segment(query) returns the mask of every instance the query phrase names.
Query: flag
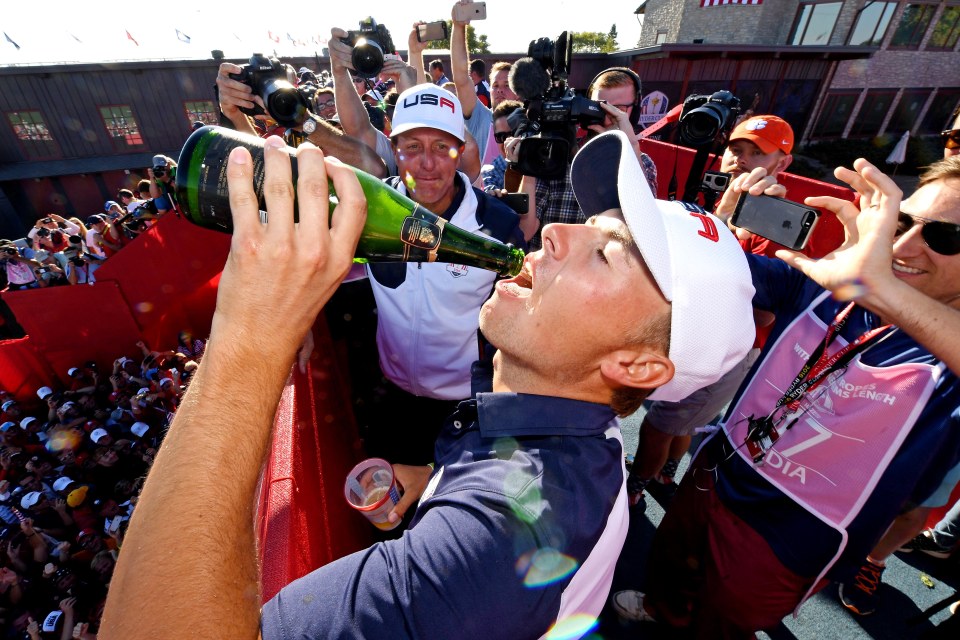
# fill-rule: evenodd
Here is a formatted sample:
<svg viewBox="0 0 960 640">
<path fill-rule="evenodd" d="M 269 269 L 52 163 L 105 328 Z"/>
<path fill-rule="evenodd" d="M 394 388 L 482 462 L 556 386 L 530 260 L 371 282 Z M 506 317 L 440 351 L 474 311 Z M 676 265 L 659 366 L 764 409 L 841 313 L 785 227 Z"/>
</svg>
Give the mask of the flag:
<svg viewBox="0 0 960 640">
<path fill-rule="evenodd" d="M 178 29 L 175 29 L 176 35 L 179 40 L 189 45 L 191 41 L 191 37 L 185 34 Z"/>
<path fill-rule="evenodd" d="M 13 45 L 17 50 L 21 49 L 20 45 L 13 40 L 6 32 L 3 32 L 5 37 L 6 41 Z"/>
<path fill-rule="evenodd" d="M 131 41 L 137 46 L 139 46 L 138 42 L 132 35 L 129 31 L 130 30 L 126 30 L 127 39 Z"/>
<path fill-rule="evenodd" d="M 280 37 L 273 34 L 272 31 L 268 31 L 268 35 L 269 39 L 270 39 L 276 43 L 280 43 Z"/>
<path fill-rule="evenodd" d="M 910 135 L 909 130 L 906 130 L 886 159 L 886 164 L 904 164 L 906 157 L 906 153 Z"/>
<path fill-rule="evenodd" d="M 709 7 L 713 6 L 737 4 L 738 5 L 758 5 L 762 4 L 762 0 L 701 0 L 700 5 L 702 7 Z"/>
</svg>

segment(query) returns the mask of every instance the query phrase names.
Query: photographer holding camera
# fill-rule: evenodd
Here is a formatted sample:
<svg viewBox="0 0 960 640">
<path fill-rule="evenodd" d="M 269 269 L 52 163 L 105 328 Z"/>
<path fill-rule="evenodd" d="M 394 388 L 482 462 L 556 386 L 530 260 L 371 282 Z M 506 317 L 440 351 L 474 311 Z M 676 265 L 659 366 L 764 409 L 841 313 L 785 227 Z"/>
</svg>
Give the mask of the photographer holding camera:
<svg viewBox="0 0 960 640">
<path fill-rule="evenodd" d="M 170 210 L 179 211 L 177 202 L 175 185 L 177 164 L 173 159 L 161 154 L 153 156 L 152 167 L 147 170 L 149 178 L 149 192 L 157 211 L 157 217 L 161 217 Z"/>
<path fill-rule="evenodd" d="M 541 227 L 551 223 L 581 223 L 586 220 L 573 194 L 569 176 L 570 163 L 577 150 L 577 127 L 588 130 L 587 137 L 591 138 L 606 131 L 620 130 L 626 135 L 637 158 L 652 192 L 657 193 L 657 171 L 652 159 L 641 151 L 634 128 L 639 115 L 640 81 L 636 74 L 626 68 L 611 68 L 603 71 L 595 77 L 588 88 L 589 99 L 576 95 L 566 82 L 572 56 L 572 43 L 565 32 L 554 42 L 545 37 L 531 43 L 528 52 L 529 56 L 514 63 L 509 78 L 511 89 L 524 100 L 524 120 L 517 130 L 517 138 L 506 142 L 505 147 L 511 167 L 524 175 L 524 186 L 535 190 L 536 214 Z M 531 247 L 539 247 L 539 235 L 532 237 Z"/>
<path fill-rule="evenodd" d="M 8 290 L 17 290 L 40 287 L 40 282 L 36 274 L 43 266 L 40 262 L 26 258 L 21 255 L 17 246 L 11 243 L 0 246 L 0 260 L 5 268 L 8 285 Z"/>
<path fill-rule="evenodd" d="M 282 134 L 288 127 L 299 133 L 305 134 L 306 138 L 329 155 L 334 156 L 346 163 L 379 177 L 387 175 L 384 165 L 377 155 L 368 147 L 310 111 L 304 98 L 304 103 L 296 108 L 297 99 L 292 97 L 291 91 L 296 91 L 279 61 L 266 59 L 255 53 L 249 64 L 242 66 L 226 62 L 220 64 L 216 81 L 220 110 L 237 131 L 265 137 L 269 135 Z M 279 89 L 283 98 L 279 100 L 286 111 L 281 114 L 272 114 L 268 105 L 270 96 L 276 94 Z M 279 115 L 293 118 L 282 126 L 273 116 Z M 254 122 L 261 122 L 266 131 L 259 131 Z M 269 93 L 266 102 L 263 93 Z"/>
</svg>

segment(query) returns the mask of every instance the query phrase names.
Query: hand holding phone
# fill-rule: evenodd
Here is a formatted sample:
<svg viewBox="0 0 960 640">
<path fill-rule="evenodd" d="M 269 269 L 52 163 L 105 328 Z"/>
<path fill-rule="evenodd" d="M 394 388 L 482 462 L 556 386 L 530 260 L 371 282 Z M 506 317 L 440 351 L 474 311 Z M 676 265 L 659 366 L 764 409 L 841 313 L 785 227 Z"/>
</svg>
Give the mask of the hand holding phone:
<svg viewBox="0 0 960 640">
<path fill-rule="evenodd" d="M 446 21 L 438 21 L 434 22 L 417 24 L 417 40 L 420 42 L 426 42 L 446 39 L 448 36 L 448 29 Z"/>
<path fill-rule="evenodd" d="M 807 245 L 820 214 L 817 209 L 781 198 L 765 195 L 753 196 L 746 192 L 741 195 L 730 223 L 795 251 L 802 251 Z"/>
<path fill-rule="evenodd" d="M 453 8 L 453 19 L 457 22 L 466 22 L 486 19 L 486 2 L 468 2 L 470 3 L 456 4 Z"/>
</svg>

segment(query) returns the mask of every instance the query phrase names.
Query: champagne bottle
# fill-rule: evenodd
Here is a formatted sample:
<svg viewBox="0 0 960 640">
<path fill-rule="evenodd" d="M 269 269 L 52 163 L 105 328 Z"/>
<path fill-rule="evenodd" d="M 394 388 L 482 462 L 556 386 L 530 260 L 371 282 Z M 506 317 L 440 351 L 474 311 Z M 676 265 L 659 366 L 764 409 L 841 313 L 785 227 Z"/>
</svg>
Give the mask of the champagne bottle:
<svg viewBox="0 0 960 640">
<path fill-rule="evenodd" d="M 516 275 L 521 270 L 524 252 L 508 244 L 502 244 L 488 237 L 467 232 L 441 218 L 368 173 L 354 169 L 368 203 L 367 217 L 355 255 L 354 262 L 394 261 L 415 262 L 451 262 L 494 271 L 502 275 Z M 264 141 L 254 136 L 219 127 L 207 126 L 197 130 L 187 139 L 179 158 L 176 180 L 178 201 L 187 219 L 203 227 L 230 233 L 232 229 L 226 174 L 230 151 L 237 146 L 247 147 L 253 159 L 254 187 L 261 211 L 266 209 L 263 191 L 264 167 Z M 294 148 L 285 149 L 291 157 L 294 186 L 297 179 L 297 162 Z M 338 201 L 330 183 L 330 210 L 331 216 Z"/>
</svg>

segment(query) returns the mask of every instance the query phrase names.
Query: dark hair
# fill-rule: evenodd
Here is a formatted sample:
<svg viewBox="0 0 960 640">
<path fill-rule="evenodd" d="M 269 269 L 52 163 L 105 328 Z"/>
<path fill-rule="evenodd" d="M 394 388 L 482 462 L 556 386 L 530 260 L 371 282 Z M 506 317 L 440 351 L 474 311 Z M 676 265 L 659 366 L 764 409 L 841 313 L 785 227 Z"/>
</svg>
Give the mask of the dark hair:
<svg viewBox="0 0 960 640">
<path fill-rule="evenodd" d="M 443 62 L 439 59 L 435 59 L 429 63 L 429 69 L 439 69 L 444 72 L 444 67 Z"/>
<path fill-rule="evenodd" d="M 478 74 L 481 78 L 485 77 L 486 73 L 486 64 L 484 60 L 480 59 L 473 59 L 470 64 L 470 72 Z"/>
<path fill-rule="evenodd" d="M 127 189 L 121 189 L 119 190 L 118 191 L 118 197 L 121 198 L 133 198 L 133 192 Z"/>
<path fill-rule="evenodd" d="M 497 105 L 493 110 L 492 115 L 494 120 L 500 118 L 509 116 L 512 113 L 518 108 L 522 108 L 523 104 L 519 101 L 515 100 L 504 100 Z"/>
</svg>

